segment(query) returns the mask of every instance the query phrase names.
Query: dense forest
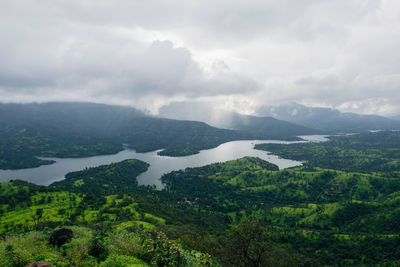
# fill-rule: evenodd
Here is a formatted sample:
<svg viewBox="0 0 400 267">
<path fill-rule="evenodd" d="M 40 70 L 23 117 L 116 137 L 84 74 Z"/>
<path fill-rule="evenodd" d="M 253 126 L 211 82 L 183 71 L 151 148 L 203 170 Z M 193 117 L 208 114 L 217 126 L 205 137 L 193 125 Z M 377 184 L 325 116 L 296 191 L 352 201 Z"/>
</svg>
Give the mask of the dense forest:
<svg viewBox="0 0 400 267">
<path fill-rule="evenodd" d="M 287 145 L 281 144 L 256 144 L 255 149 L 265 150 L 286 158 L 305 161 L 307 166 L 319 167 L 333 169 L 348 171 L 369 172 L 398 172 L 400 169 L 400 131 L 381 131 L 383 132 L 362 133 L 362 134 L 343 136 L 333 136 L 329 137 L 330 141 L 319 143 L 303 143 Z"/>
<path fill-rule="evenodd" d="M 366 265 L 395 266 L 400 264 L 400 177 L 398 168 L 382 168 L 382 162 L 372 161 L 370 168 L 360 172 L 358 165 L 354 164 L 360 155 L 374 158 L 377 154 L 395 153 L 400 141 L 400 132 L 380 132 L 358 135 L 334 137 L 328 142 L 302 145 L 336 147 L 343 143 L 343 153 L 331 154 L 336 157 L 347 155 L 347 165 L 324 166 L 325 162 L 312 161 L 304 166 L 281 170 L 275 165 L 257 158 L 247 157 L 232 161 L 171 172 L 161 178 L 166 187 L 161 191 L 149 186 L 138 186 L 134 178 L 149 167 L 146 163 L 138 160 L 130 160 L 71 173 L 63 180 L 46 187 L 19 181 L 12 181 L 0 184 L 0 232 L 2 236 L 0 243 L 0 263 L 12 266 L 23 266 L 33 261 L 42 260 L 52 262 L 57 266 L 227 266 L 322 266 Z M 65 226 L 73 231 L 74 236 L 71 241 L 59 247 L 50 244 L 48 240 L 53 230 Z M 346 155 L 345 147 L 353 152 Z M 298 144 L 288 145 L 297 149 Z M 388 154 L 387 158 L 397 159 Z"/>
<path fill-rule="evenodd" d="M 262 132 L 244 128 L 239 131 L 215 128 L 201 122 L 172 120 L 148 116 L 133 108 L 127 107 L 87 103 L 46 103 L 44 104 L 0 104 L 0 169 L 14 169 L 36 167 L 45 164 L 51 164 L 52 161 L 41 160 L 36 156 L 49 157 L 86 157 L 90 156 L 117 153 L 123 149 L 123 144 L 140 152 L 145 152 L 163 149 L 159 154 L 171 156 L 183 156 L 197 153 L 201 150 L 212 148 L 229 141 L 247 139 L 270 139 L 299 140 L 296 135 L 313 133 L 313 130 L 283 122 L 274 124 L 264 128 Z"/>
</svg>

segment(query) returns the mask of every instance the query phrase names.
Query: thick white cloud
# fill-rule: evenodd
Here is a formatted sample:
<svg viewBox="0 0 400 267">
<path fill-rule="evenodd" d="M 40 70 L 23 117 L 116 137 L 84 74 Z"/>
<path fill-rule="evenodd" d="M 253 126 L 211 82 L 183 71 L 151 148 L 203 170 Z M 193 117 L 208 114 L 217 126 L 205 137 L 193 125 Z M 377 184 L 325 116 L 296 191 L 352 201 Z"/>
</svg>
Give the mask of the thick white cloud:
<svg viewBox="0 0 400 267">
<path fill-rule="evenodd" d="M 161 105 L 170 101 L 194 99 L 212 99 L 221 106 L 237 107 L 241 111 L 250 112 L 253 106 L 295 101 L 306 104 L 336 107 L 346 111 L 383 114 L 400 113 L 400 54 L 396 52 L 400 44 L 400 2 L 395 0 L 286 0 L 280 1 L 264 0 L 232 1 L 192 0 L 141 1 L 105 0 L 15 0 L 0 2 L 0 101 L 86 100 L 100 102 L 128 104 L 155 111 Z"/>
</svg>

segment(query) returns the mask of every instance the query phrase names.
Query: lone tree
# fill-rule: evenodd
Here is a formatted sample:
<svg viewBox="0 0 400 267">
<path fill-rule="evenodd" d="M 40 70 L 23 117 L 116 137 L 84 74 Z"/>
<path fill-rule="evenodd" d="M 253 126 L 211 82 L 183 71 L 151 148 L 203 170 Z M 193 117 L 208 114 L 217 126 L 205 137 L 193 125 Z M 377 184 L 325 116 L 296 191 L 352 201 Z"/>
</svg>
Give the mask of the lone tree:
<svg viewBox="0 0 400 267">
<path fill-rule="evenodd" d="M 42 208 L 38 208 L 40 209 L 36 209 L 35 214 L 32 215 L 32 219 L 33 219 L 35 225 L 35 229 L 37 229 L 37 227 L 40 221 L 43 218 L 43 214 L 44 212 Z"/>
<path fill-rule="evenodd" d="M 280 247 L 272 241 L 274 232 L 274 230 L 265 226 L 257 219 L 245 218 L 239 224 L 235 225 L 228 231 L 225 256 L 227 261 L 234 266 L 252 266 L 256 267 L 263 266 L 301 266 L 302 260 L 297 253 Z"/>
</svg>

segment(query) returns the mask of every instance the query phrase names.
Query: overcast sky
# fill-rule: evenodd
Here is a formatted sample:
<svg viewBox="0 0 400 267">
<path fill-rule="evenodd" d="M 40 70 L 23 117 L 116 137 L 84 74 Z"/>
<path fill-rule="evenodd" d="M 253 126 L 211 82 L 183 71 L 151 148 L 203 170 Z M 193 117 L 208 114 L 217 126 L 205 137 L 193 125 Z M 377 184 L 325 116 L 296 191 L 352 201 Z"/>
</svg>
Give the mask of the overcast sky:
<svg viewBox="0 0 400 267">
<path fill-rule="evenodd" d="M 400 0 L 213 0 L 76 0 L 1 0 L 0 5 L 0 102 L 54 101 L 75 100 L 131 105 L 154 112 L 167 102 L 188 100 L 209 101 L 223 108 L 250 113 L 258 106 L 294 102 L 315 106 L 326 106 L 348 111 L 389 115 L 400 112 Z"/>
</svg>

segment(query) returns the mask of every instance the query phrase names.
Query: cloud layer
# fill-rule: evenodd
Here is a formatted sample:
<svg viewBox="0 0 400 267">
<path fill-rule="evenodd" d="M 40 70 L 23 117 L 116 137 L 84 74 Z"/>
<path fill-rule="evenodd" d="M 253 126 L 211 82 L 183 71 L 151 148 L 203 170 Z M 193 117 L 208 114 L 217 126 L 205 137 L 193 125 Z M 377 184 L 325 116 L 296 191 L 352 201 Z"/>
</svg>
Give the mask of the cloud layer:
<svg viewBox="0 0 400 267">
<path fill-rule="evenodd" d="M 181 1 L 176 0 L 158 1 L 86 0 L 82 1 L 40 0 L 15 0 L 0 2 L 0 100 L 4 102 L 16 102 L 62 100 L 80 100 L 132 105 L 155 112 L 162 104 L 178 100 L 210 100 L 218 105 L 249 113 L 257 106 L 293 102 L 334 107 L 346 111 L 385 114 L 400 113 L 400 54 L 396 52 L 400 44 L 400 2 L 393 0 L 306 0 L 302 1 L 286 0 L 215 1 L 207 0 Z"/>
</svg>

